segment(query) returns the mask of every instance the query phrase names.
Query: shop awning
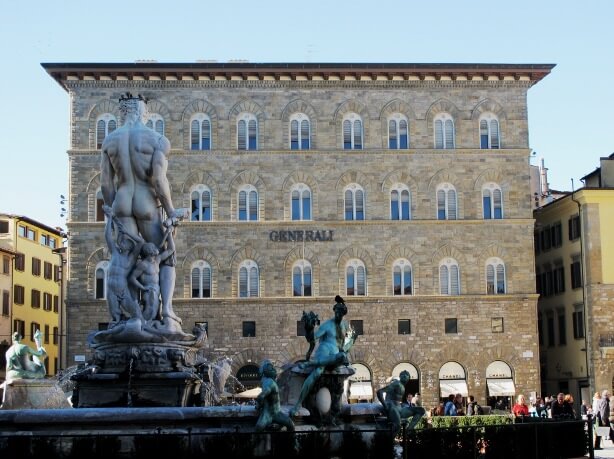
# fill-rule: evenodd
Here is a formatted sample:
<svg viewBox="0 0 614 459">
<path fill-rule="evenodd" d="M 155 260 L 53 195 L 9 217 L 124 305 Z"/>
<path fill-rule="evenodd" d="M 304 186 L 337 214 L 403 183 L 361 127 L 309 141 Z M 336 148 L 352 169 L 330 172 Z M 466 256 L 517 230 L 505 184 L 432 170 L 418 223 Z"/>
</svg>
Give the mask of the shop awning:
<svg viewBox="0 0 614 459">
<path fill-rule="evenodd" d="M 440 396 L 443 398 L 447 398 L 451 394 L 455 394 L 460 393 L 464 397 L 468 397 L 468 389 L 467 384 L 465 380 L 440 380 Z"/>
<path fill-rule="evenodd" d="M 349 398 L 352 399 L 371 400 L 373 397 L 373 392 L 372 387 L 370 382 L 352 382 L 350 386 L 350 394 Z"/>
<path fill-rule="evenodd" d="M 504 379 L 487 379 L 487 383 L 489 396 L 515 396 L 515 386 L 513 380 L 510 378 L 506 378 Z"/>
</svg>

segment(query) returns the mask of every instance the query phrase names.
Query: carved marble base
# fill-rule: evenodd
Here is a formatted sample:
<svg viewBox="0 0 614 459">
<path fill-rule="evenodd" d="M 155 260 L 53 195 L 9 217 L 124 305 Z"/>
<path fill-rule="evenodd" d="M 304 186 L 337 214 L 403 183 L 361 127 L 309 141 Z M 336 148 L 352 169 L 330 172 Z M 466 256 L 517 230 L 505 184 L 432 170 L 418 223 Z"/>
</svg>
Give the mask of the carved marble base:
<svg viewBox="0 0 614 459">
<path fill-rule="evenodd" d="M 182 407 L 191 406 L 194 401 L 194 395 L 201 383 L 200 378 L 189 372 L 167 372 L 163 373 L 143 373 L 135 374 L 130 377 L 124 373 L 83 374 L 74 379 L 76 384 L 72 400 L 74 408 L 114 407 Z"/>
<path fill-rule="evenodd" d="M 64 393 L 54 380 L 46 379 L 20 379 L 9 382 L 5 382 L 1 385 L 4 389 L 1 410 L 23 409 L 71 408 L 71 405 Z"/>
</svg>

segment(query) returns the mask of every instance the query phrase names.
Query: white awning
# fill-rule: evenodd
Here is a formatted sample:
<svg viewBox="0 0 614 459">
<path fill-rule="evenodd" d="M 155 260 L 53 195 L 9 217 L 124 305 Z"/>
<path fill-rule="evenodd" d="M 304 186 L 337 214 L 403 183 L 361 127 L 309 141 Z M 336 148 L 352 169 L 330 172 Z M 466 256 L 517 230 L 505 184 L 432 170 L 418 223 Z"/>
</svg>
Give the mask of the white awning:
<svg viewBox="0 0 614 459">
<path fill-rule="evenodd" d="M 467 384 L 465 380 L 440 380 L 440 393 L 442 398 L 447 398 L 450 394 L 454 394 L 460 393 L 464 397 L 468 397 L 468 389 Z"/>
<path fill-rule="evenodd" d="M 487 384 L 488 388 L 489 396 L 515 396 L 515 386 L 513 380 L 510 378 L 506 378 L 504 379 L 487 379 Z"/>
<path fill-rule="evenodd" d="M 352 382 L 350 386 L 350 394 L 349 398 L 354 399 L 371 400 L 373 397 L 373 392 L 372 387 L 370 382 Z"/>
</svg>

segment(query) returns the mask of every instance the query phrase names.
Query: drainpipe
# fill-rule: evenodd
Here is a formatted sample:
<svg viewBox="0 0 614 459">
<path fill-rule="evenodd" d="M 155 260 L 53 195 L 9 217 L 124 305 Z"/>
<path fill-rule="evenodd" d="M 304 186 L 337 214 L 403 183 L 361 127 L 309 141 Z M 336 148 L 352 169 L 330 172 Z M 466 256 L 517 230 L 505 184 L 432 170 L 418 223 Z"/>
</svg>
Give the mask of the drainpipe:
<svg viewBox="0 0 614 459">
<path fill-rule="evenodd" d="M 588 335 L 589 331 L 588 322 L 588 314 L 586 300 L 586 266 L 584 254 L 585 234 L 582 222 L 582 206 L 580 202 L 575 199 L 575 193 L 573 177 L 571 180 L 572 186 L 571 200 L 577 204 L 578 208 L 580 227 L 580 250 L 582 285 L 582 297 L 584 321 L 585 333 L 584 332 L 585 352 L 585 359 L 586 377 L 589 381 L 589 385 L 593 386 L 592 394 L 596 389 L 596 382 L 594 379 L 594 372 L 589 370 L 589 344 Z M 593 374 L 593 384 L 590 384 L 590 375 Z"/>
</svg>

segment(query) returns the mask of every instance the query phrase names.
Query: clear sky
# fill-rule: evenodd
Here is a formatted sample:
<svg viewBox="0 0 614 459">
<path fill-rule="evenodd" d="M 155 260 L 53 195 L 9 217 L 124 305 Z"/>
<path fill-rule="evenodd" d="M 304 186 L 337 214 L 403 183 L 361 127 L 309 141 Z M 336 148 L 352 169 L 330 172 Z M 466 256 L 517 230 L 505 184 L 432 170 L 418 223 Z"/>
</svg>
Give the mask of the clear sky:
<svg viewBox="0 0 614 459">
<path fill-rule="evenodd" d="M 60 195 L 68 193 L 69 96 L 39 65 L 44 62 L 132 62 L 142 59 L 154 59 L 162 63 L 244 59 L 254 63 L 281 62 L 480 63 L 557 64 L 550 75 L 528 91 L 529 145 L 536 152 L 534 164 L 542 157 L 548 170 L 551 188 L 570 191 L 572 177 L 576 188 L 581 186 L 579 179 L 599 166 L 599 158 L 614 153 L 614 34 L 612 30 L 614 0 L 517 0 L 506 2 L 467 0 L 351 0 L 270 1 L 132 0 L 94 2 L 85 0 L 7 1 L 0 14 L 0 60 L 2 67 L 0 89 L 0 211 L 25 215 L 48 225 L 65 227 L 65 218 L 61 218 Z"/>
</svg>

